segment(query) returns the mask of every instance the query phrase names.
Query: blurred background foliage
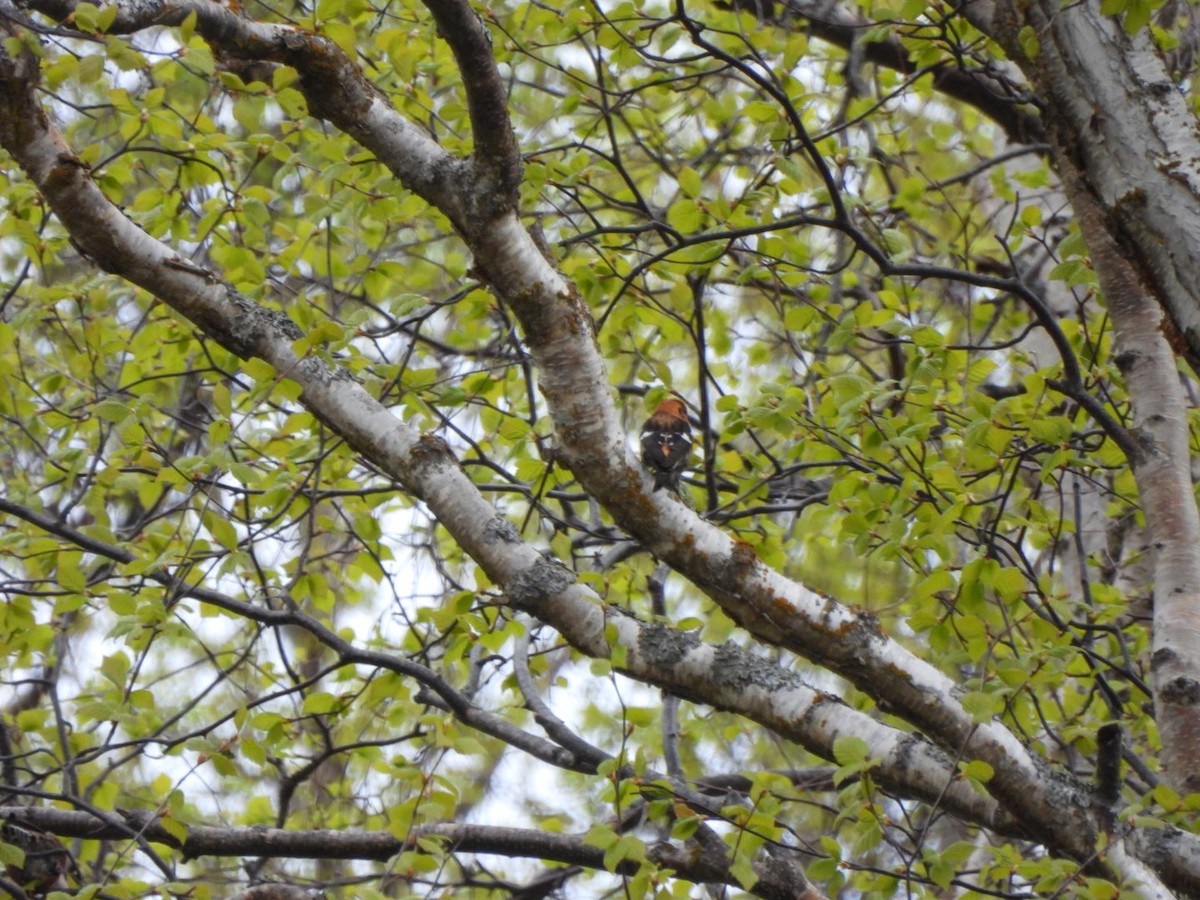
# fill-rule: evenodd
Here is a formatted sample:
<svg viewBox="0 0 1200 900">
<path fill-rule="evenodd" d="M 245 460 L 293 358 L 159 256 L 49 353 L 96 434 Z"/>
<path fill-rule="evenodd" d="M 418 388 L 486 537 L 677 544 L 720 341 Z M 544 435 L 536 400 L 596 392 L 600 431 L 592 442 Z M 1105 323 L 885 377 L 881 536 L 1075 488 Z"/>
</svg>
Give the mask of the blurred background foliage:
<svg viewBox="0 0 1200 900">
<path fill-rule="evenodd" d="M 889 632 L 963 682 L 980 721 L 998 715 L 1044 756 L 1087 775 L 1098 722 L 1122 720 L 1150 780 L 1156 736 L 1148 714 L 1146 631 L 1129 606 L 1145 594 L 1135 490 L 1122 454 L 1056 385 L 1066 347 L 1086 386 L 1120 420 L 1128 411 L 1088 260 L 1037 143 L 1016 144 L 980 110 L 935 89 L 943 69 L 1006 74 L 996 49 L 945 6 L 862 2 L 845 10 L 863 22 L 849 48 L 817 38 L 802 15 L 641 0 L 576 4 L 494 2 L 478 9 L 492 34 L 525 162 L 522 216 L 588 303 L 631 434 L 667 388 L 688 398 L 698 438 L 686 498 L 790 577 L 873 612 Z M 137 557 L 121 567 L 10 515 L 0 519 L 0 643 L 12 797 L 165 811 L 178 822 L 408 830 L 425 821 L 498 821 L 585 832 L 632 801 L 608 779 L 556 771 L 469 729 L 398 675 L 343 665 L 303 631 L 258 627 L 146 580 L 153 570 L 281 610 L 292 603 L 359 642 L 425 663 L 480 704 L 533 728 L 512 671 L 518 643 L 553 708 L 592 742 L 636 765 L 660 765 L 661 696 L 565 649 L 550 629 L 517 618 L 436 521 L 297 404 L 295 388 L 261 363 L 241 363 L 150 297 L 109 277 L 76 252 L 25 177 L 8 161 L 0 171 L 0 486 L 4 499 Z M 76 36 L 42 35 L 45 101 L 105 193 L 188 263 L 214 268 L 240 292 L 286 312 L 305 332 L 304 346 L 337 359 L 405 419 L 446 438 L 501 512 L 612 603 L 696 629 L 706 641 L 751 641 L 680 578 L 667 578 L 661 610 L 646 591 L 656 561 L 627 543 L 554 458 L 550 423 L 522 337 L 443 218 L 403 188 L 352 139 L 307 116 L 292 70 L 222 61 L 188 26 L 105 37 L 102 9 L 79 7 Z M 1004 895 L 1061 888 L 1076 870 L 884 794 L 866 777 L 811 792 L 769 773 L 828 765 L 735 716 L 682 704 L 682 769 L 691 779 L 740 772 L 753 779 L 754 827 L 733 813 L 721 834 L 743 854 L 765 836 L 809 847 L 824 888 L 882 895 L 931 895 L 961 877 Z M 344 48 L 392 104 L 456 154 L 472 150 L 458 69 L 419 3 L 246 3 L 246 16 L 317 29 Z M 249 874 L 311 878 L 346 896 L 486 896 L 537 871 L 535 863 L 481 861 L 429 846 L 385 865 L 207 860 L 179 868 L 198 893 Z M 120 845 L 78 843 L 84 871 L 120 896 L 145 896 L 159 875 Z M 773 659 L 869 710 L 871 701 L 801 661 L 766 647 Z M 891 39 L 910 54 L 908 72 L 868 62 L 864 48 Z M 1023 278 L 1051 312 L 1040 320 L 1014 294 L 979 282 Z M 648 871 L 624 890 L 686 897 L 692 888 Z M 573 881 L 569 896 L 600 896 L 620 881 L 605 873 Z"/>
</svg>

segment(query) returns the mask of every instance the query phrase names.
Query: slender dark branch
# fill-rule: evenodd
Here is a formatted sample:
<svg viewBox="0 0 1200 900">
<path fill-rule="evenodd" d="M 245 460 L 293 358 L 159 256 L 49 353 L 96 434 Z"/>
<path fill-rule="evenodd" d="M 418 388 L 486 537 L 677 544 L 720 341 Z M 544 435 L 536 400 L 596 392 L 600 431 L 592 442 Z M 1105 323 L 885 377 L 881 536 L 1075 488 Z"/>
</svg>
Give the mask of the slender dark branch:
<svg viewBox="0 0 1200 900">
<path fill-rule="evenodd" d="M 184 583 L 163 569 L 143 573 L 143 577 L 168 587 L 180 597 L 198 600 L 259 623 L 277 626 L 289 625 L 301 627 L 338 654 L 342 665 L 362 664 L 379 667 L 412 678 L 431 689 L 462 722 L 553 765 L 583 772 L 593 771 L 592 766 L 579 760 L 559 747 L 525 732 L 511 723 L 471 703 L 441 677 L 417 663 L 386 653 L 359 648 L 317 620 L 294 608 L 274 610 L 234 598 L 217 591 Z M 133 562 L 135 556 L 124 549 L 87 536 L 48 516 L 0 497 L 0 512 L 16 516 L 87 551 L 123 563 Z"/>
<path fill-rule="evenodd" d="M 840 186 L 808 132 L 798 111 L 785 90 L 773 75 L 764 74 L 762 70 L 725 51 L 703 37 L 705 26 L 687 14 L 682 0 L 675 0 L 675 17 L 684 26 L 694 44 L 739 72 L 749 81 L 762 89 L 779 105 L 795 136 L 827 190 L 836 218 L 848 228 L 852 228 L 847 210 L 842 199 Z"/>
<path fill-rule="evenodd" d="M 588 844 L 583 836 L 528 829 L 481 825 L 439 824 L 415 827 L 403 840 L 388 833 L 337 829 L 301 831 L 267 828 L 190 826 L 182 840 L 162 826 L 158 818 L 150 814 L 127 812 L 103 818 L 86 813 L 46 807 L 0 807 L 0 816 L 19 813 L 26 822 L 59 836 L 98 840 L 124 840 L 134 830 L 148 840 L 179 849 L 186 858 L 267 856 L 297 859 L 340 859 L 384 862 L 405 850 L 422 850 L 424 841 L 442 842 L 448 850 L 555 861 L 600 870 L 606 869 L 604 849 Z M 692 882 L 737 885 L 726 856 L 697 854 L 694 847 L 663 842 L 648 849 L 647 857 Z M 767 899 L 795 897 L 795 879 L 771 878 L 772 870 L 767 865 L 757 869 L 761 879 L 751 892 Z M 641 864 L 632 859 L 618 865 L 617 871 L 633 875 Z M 9 885 L 0 875 L 0 887 L 9 891 Z M 18 887 L 13 897 L 23 896 Z"/>
<path fill-rule="evenodd" d="M 578 759 L 588 761 L 592 766 L 597 766 L 611 758 L 609 754 L 580 737 L 560 719 L 538 693 L 528 666 L 529 638 L 524 634 L 518 641 L 513 657 L 514 671 L 519 689 L 528 708 L 533 712 L 535 719 L 551 739 L 570 752 Z"/>
<path fill-rule="evenodd" d="M 974 107 L 1001 126 L 1012 143 L 1041 143 L 1040 153 L 1047 153 L 1049 149 L 1044 125 L 1039 114 L 1014 92 L 1012 85 L 987 69 L 969 69 L 944 63 L 932 69 L 933 87 L 939 92 Z M 804 19 L 809 34 L 849 51 L 859 34 L 879 28 L 879 23 L 859 19 L 829 3 L 815 3 L 810 0 L 788 0 L 786 6 L 795 19 Z M 898 35 L 892 32 L 881 40 L 861 41 L 864 58 L 868 62 L 905 73 L 911 73 L 918 69 Z"/>
<path fill-rule="evenodd" d="M 1095 776 L 1097 813 L 1104 829 L 1110 833 L 1115 824 L 1115 819 L 1120 798 L 1121 779 L 1120 774 L 1123 749 L 1123 734 L 1121 724 L 1109 723 L 1100 728 L 1097 733 L 1097 754 Z"/>
<path fill-rule="evenodd" d="M 28 894 L 18 885 L 9 878 L 0 875 L 0 889 L 6 892 L 15 900 L 29 900 Z"/>
<path fill-rule="evenodd" d="M 493 55 L 491 37 L 482 19 L 465 0 L 427 0 L 426 5 L 436 21 L 440 35 L 450 46 L 463 79 L 475 145 L 473 159 L 477 174 L 491 183 L 476 186 L 498 207 L 491 214 L 516 207 L 522 172 L 520 154 L 507 109 L 507 87 L 498 70 Z"/>
</svg>

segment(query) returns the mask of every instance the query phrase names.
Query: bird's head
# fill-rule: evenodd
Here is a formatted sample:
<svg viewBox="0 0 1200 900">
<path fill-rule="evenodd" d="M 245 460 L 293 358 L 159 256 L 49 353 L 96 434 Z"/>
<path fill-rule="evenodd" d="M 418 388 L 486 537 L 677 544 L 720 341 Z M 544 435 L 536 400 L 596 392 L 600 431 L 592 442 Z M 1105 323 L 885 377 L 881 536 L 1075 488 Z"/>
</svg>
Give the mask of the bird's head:
<svg viewBox="0 0 1200 900">
<path fill-rule="evenodd" d="M 654 412 L 664 414 L 687 421 L 687 413 L 686 406 L 683 400 L 679 397 L 671 396 L 659 403 Z"/>
</svg>

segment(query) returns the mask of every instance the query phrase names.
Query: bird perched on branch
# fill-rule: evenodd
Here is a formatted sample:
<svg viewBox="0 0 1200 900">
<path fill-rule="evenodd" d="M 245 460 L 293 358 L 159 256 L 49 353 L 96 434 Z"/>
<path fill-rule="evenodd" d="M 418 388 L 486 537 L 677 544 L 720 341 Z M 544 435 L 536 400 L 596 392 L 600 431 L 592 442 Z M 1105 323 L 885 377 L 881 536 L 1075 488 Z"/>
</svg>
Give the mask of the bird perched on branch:
<svg viewBox="0 0 1200 900">
<path fill-rule="evenodd" d="M 26 823 L 18 823 L 9 818 L 0 823 L 0 841 L 23 851 L 24 859 L 21 865 L 8 865 L 6 869 L 8 876 L 20 884 L 34 896 L 40 896 L 52 890 L 66 890 L 70 888 L 65 875 L 70 874 L 79 881 L 78 868 L 73 857 L 56 836 Z"/>
<path fill-rule="evenodd" d="M 677 397 L 669 397 L 660 403 L 644 424 L 641 431 L 641 460 L 654 478 L 654 492 L 666 486 L 676 493 L 683 470 L 687 467 L 692 446 L 692 435 L 684 402 Z"/>
</svg>

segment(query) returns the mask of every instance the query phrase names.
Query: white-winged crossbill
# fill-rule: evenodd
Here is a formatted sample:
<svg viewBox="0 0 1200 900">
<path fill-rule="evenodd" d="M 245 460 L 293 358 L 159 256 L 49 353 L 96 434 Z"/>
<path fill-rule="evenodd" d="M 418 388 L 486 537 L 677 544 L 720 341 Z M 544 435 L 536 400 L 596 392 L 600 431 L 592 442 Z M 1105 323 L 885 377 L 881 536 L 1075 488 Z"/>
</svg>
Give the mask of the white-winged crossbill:
<svg viewBox="0 0 1200 900">
<path fill-rule="evenodd" d="M 641 450 L 642 462 L 653 476 L 655 492 L 665 486 L 676 492 L 680 478 L 689 461 L 692 444 L 692 435 L 684 402 L 676 397 L 669 397 L 660 403 L 644 424 L 641 431 Z"/>
</svg>

